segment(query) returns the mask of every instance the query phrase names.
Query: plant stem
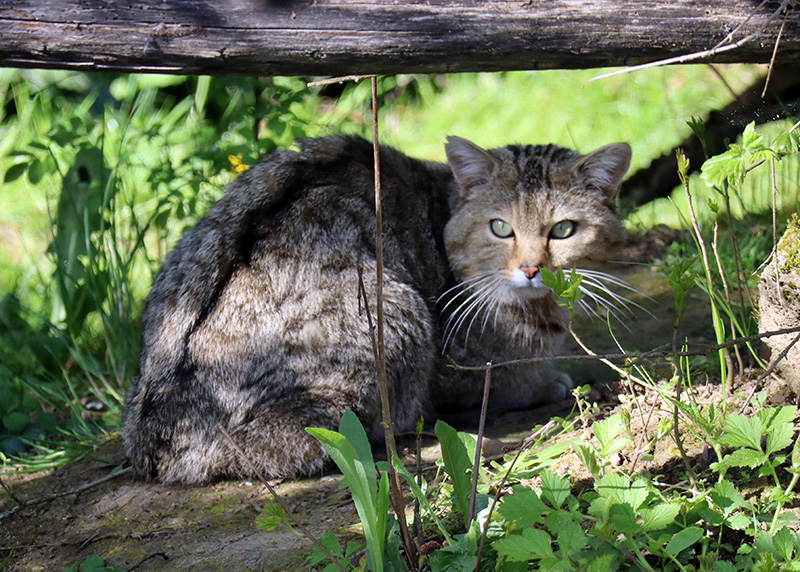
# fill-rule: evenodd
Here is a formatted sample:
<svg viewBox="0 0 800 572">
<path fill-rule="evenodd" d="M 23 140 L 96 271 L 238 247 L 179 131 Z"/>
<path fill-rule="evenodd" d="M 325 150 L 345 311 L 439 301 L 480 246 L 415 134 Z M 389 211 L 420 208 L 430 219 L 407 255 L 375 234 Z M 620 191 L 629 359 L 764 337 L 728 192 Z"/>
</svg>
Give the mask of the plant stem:
<svg viewBox="0 0 800 572">
<path fill-rule="evenodd" d="M 485 425 L 491 384 L 491 370 L 487 368 L 485 376 L 484 390 L 478 431 L 476 441 L 476 449 L 473 470 L 469 506 L 469 513 L 467 521 L 467 528 L 468 530 L 475 515 L 475 507 L 477 488 L 477 484 L 480 467 L 482 444 L 485 429 Z"/>
<path fill-rule="evenodd" d="M 387 457 L 390 461 L 397 452 L 396 443 L 392 423 L 388 384 L 387 380 L 384 335 L 383 282 L 383 259 L 381 189 L 377 89 L 377 77 L 373 75 L 371 79 L 372 98 L 374 175 L 376 226 L 376 321 L 377 327 L 376 366 L 382 405 L 382 423 L 384 430 Z M 411 569 L 415 569 L 416 553 L 409 533 L 399 476 L 389 461 L 388 470 L 392 504 L 401 532 L 407 560 Z"/>
<path fill-rule="evenodd" d="M 708 290 L 708 296 L 711 307 L 713 324 L 716 336 L 716 340 L 719 345 L 724 341 L 724 329 L 712 291 L 713 285 L 710 262 L 705 242 L 701 233 L 697 218 L 695 212 L 687 178 L 681 177 L 682 182 L 687 200 L 694 234 L 701 252 Z M 729 389 L 727 381 L 727 352 L 723 349 L 719 350 L 722 391 L 722 401 L 721 406 L 724 416 L 727 411 L 728 391 Z"/>
</svg>

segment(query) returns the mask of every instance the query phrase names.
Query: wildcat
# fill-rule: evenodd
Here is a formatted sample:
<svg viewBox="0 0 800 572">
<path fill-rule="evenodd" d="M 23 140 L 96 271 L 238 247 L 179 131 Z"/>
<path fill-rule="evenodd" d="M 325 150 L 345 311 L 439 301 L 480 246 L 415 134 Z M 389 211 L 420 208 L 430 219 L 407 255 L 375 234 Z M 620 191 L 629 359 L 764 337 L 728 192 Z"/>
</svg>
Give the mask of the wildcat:
<svg viewBox="0 0 800 572">
<path fill-rule="evenodd" d="M 373 144 L 356 136 L 336 136 L 300 142 L 300 151 L 275 151 L 244 173 L 198 223 L 179 240 L 156 277 L 143 314 L 143 337 L 139 373 L 127 395 L 123 442 L 137 476 L 169 482 L 199 483 L 226 476 L 243 477 L 253 474 L 216 427 L 222 425 L 263 473 L 271 477 L 294 477 L 319 472 L 328 460 L 320 445 L 303 430 L 310 426 L 336 428 L 344 410 L 354 410 L 373 441 L 381 441 L 380 400 L 366 315 L 358 290 L 360 268 L 369 306 L 374 315 L 375 266 Z M 512 146 L 487 151 L 464 139 L 450 136 L 446 148 L 448 165 L 418 160 L 381 146 L 384 271 L 385 352 L 393 420 L 398 431 L 407 431 L 433 407 L 464 408 L 481 402 L 483 373 L 447 369 L 444 353 L 466 366 L 553 354 L 564 338 L 566 317 L 551 291 L 542 284 L 540 269 L 583 267 L 604 259 L 625 236 L 612 202 L 630 161 L 630 147 L 617 142 L 585 156 L 557 146 Z M 491 402 L 517 409 L 565 399 L 573 386 L 570 378 L 546 365 L 528 364 L 494 371 Z"/>
</svg>

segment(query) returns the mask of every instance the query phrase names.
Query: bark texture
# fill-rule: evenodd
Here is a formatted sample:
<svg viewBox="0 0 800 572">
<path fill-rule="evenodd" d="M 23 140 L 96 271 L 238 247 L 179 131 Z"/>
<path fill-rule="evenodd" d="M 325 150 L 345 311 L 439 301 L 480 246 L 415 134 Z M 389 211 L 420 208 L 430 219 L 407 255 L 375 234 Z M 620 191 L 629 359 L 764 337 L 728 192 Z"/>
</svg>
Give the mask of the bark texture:
<svg viewBox="0 0 800 572">
<path fill-rule="evenodd" d="M 558 68 L 580 68 L 637 64 L 712 48 L 738 27 L 733 41 L 758 32 L 761 36 L 708 59 L 721 62 L 769 62 L 783 16 L 773 16 L 781 2 L 760 3 L 753 0 L 597 0 L 590 2 L 579 0 L 389 0 L 377 1 L 349 0 L 0 0 L 0 65 L 18 67 L 48 67 L 87 70 L 225 75 L 318 75 L 422 73 Z M 797 62 L 800 58 L 800 11 L 789 9 L 778 53 L 778 62 Z"/>
</svg>

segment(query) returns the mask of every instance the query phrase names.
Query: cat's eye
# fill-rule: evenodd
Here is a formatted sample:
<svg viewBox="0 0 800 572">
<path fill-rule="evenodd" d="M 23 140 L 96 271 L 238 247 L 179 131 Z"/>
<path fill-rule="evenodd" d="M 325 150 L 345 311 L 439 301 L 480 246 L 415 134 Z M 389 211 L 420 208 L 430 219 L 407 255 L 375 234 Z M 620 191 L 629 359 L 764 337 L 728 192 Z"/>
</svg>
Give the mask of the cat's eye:
<svg viewBox="0 0 800 572">
<path fill-rule="evenodd" d="M 550 238 L 561 239 L 567 238 L 573 235 L 576 229 L 576 223 L 568 220 L 564 220 L 557 223 L 553 226 L 550 232 Z"/>
<path fill-rule="evenodd" d="M 494 235 L 500 238 L 508 238 L 513 236 L 514 232 L 512 226 L 508 223 L 500 219 L 494 219 L 490 221 L 490 229 Z"/>
</svg>

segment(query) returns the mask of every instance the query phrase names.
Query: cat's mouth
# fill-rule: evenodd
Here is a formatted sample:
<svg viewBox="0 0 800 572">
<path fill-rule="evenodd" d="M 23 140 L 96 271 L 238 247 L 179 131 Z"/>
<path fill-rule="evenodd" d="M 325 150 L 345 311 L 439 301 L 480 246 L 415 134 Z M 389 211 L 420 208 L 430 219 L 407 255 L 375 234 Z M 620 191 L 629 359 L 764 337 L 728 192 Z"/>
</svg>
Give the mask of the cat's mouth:
<svg viewBox="0 0 800 572">
<path fill-rule="evenodd" d="M 542 282 L 541 271 L 531 272 L 521 268 L 512 270 L 510 278 L 511 286 L 510 290 L 516 295 L 525 299 L 535 299 L 542 298 L 553 291 Z"/>
</svg>

